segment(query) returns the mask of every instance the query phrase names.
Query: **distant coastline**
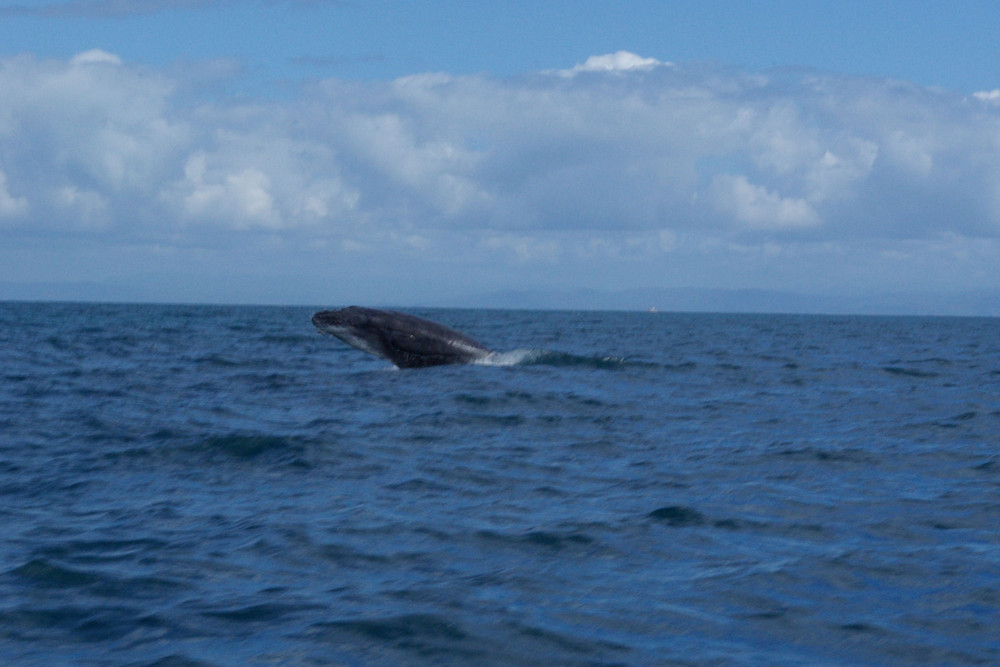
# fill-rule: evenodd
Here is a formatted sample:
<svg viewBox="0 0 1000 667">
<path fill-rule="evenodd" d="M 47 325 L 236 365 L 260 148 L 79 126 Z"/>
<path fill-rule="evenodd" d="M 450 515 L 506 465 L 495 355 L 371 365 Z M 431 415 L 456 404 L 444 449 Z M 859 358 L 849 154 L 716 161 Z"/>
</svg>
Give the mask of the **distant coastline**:
<svg viewBox="0 0 1000 667">
<path fill-rule="evenodd" d="M 571 290 L 507 290 L 478 295 L 447 304 L 469 307 L 524 308 L 586 310 L 633 310 L 667 312 L 784 313 L 799 314 L 974 316 L 1000 317 L 1000 291 L 972 291 L 936 294 L 924 293 L 880 293 L 852 296 L 819 295 L 777 290 L 746 289 L 650 288 L 646 289 L 608 290 L 575 289 Z"/>
<path fill-rule="evenodd" d="M 371 305 L 415 308 L 419 307 L 570 310 L 609 310 L 667 312 L 782 313 L 797 314 L 969 316 L 1000 317 L 1000 290 L 965 291 L 952 293 L 906 293 L 900 292 L 845 296 L 799 293 L 791 291 L 752 289 L 658 288 L 614 290 L 583 289 L 540 289 L 502 290 L 484 293 L 401 301 L 390 297 L 362 300 Z M 255 294 L 253 298 L 199 298 L 184 293 L 172 294 L 164 290 L 145 290 L 140 286 L 120 287 L 99 282 L 53 283 L 0 283 L 0 301 L 44 301 L 134 303 L 193 303 L 265 305 L 350 305 L 360 299 L 333 293 L 320 299 L 313 299 L 306 295 L 294 298 L 275 292 Z"/>
</svg>

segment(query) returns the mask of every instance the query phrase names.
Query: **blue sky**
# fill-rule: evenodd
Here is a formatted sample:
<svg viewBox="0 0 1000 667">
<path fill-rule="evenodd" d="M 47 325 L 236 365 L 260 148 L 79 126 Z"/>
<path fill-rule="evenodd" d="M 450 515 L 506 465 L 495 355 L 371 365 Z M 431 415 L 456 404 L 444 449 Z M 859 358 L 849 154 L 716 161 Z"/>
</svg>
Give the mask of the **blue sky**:
<svg viewBox="0 0 1000 667">
<path fill-rule="evenodd" d="M 0 297 L 279 303 L 432 305 L 475 302 L 476 295 L 519 290 L 760 289 L 859 299 L 888 293 L 951 294 L 997 290 L 1000 279 L 1000 4 L 989 2 L 375 2 L 171 0 L 0 1 Z"/>
</svg>

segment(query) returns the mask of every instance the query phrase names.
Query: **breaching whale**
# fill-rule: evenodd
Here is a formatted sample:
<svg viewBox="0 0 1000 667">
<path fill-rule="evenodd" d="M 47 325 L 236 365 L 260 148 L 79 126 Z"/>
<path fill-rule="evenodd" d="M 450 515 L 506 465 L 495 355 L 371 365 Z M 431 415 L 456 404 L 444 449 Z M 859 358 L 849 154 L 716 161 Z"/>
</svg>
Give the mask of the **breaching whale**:
<svg viewBox="0 0 1000 667">
<path fill-rule="evenodd" d="M 311 321 L 321 333 L 333 335 L 351 346 L 388 360 L 400 368 L 414 368 L 441 365 L 470 363 L 484 358 L 492 352 L 480 343 L 466 335 L 434 322 L 408 314 L 392 311 L 353 306 L 342 309 L 316 312 Z"/>
</svg>

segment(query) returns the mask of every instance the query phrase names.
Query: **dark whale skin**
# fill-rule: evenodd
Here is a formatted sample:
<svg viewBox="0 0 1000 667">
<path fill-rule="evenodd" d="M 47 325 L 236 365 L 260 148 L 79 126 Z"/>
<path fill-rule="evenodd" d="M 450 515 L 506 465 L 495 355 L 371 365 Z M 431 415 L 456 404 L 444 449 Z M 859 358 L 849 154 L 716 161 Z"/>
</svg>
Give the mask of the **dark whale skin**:
<svg viewBox="0 0 1000 667">
<path fill-rule="evenodd" d="M 351 306 L 340 310 L 317 311 L 311 321 L 321 333 L 335 336 L 352 346 L 390 361 L 399 368 L 418 368 L 442 365 L 470 363 L 485 358 L 491 351 L 473 338 L 435 322 L 406 313 L 355 306 Z"/>
</svg>

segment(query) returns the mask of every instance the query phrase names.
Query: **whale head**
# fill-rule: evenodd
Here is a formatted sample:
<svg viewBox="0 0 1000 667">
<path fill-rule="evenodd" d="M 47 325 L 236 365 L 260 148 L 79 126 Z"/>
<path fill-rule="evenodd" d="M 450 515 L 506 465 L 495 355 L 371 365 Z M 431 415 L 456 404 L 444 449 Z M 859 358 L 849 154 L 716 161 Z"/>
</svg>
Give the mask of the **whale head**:
<svg viewBox="0 0 1000 667">
<path fill-rule="evenodd" d="M 372 310 L 355 306 L 338 310 L 318 311 L 312 318 L 312 322 L 320 333 L 332 335 L 356 348 L 382 357 L 385 351 L 369 333 L 374 326 Z"/>
</svg>

